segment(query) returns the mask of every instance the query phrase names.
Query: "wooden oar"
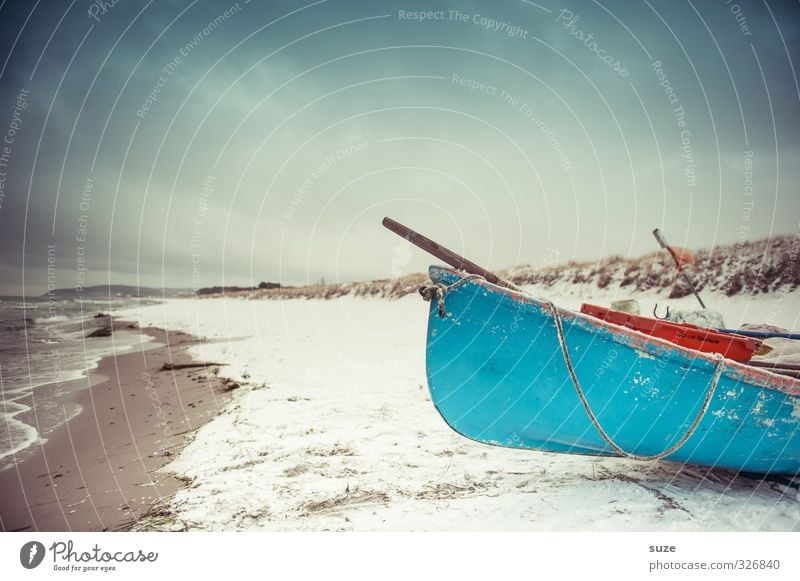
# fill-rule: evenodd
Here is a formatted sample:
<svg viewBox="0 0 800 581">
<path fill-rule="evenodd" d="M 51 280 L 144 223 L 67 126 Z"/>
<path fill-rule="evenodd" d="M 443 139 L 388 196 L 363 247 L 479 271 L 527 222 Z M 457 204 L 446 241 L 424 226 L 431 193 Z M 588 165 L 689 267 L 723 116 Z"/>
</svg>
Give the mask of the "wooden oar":
<svg viewBox="0 0 800 581">
<path fill-rule="evenodd" d="M 766 370 L 771 372 L 800 379 L 800 365 L 795 364 L 766 361 L 756 361 L 750 360 L 744 364 L 748 366 Z"/>
<path fill-rule="evenodd" d="M 786 376 L 795 378 L 800 380 L 800 371 L 796 371 L 780 368 L 764 368 L 758 367 L 760 368 L 773 373 Z"/>
<path fill-rule="evenodd" d="M 385 227 L 406 240 L 458 270 L 481 276 L 489 282 L 515 290 L 520 289 L 511 282 L 485 269 L 421 234 L 386 216 L 382 222 Z"/>
<path fill-rule="evenodd" d="M 800 372 L 800 365 L 796 364 L 775 362 L 767 361 L 751 361 L 747 364 L 756 367 L 770 369 L 778 369 L 790 371 L 795 371 Z"/>
<path fill-rule="evenodd" d="M 724 333 L 735 334 L 757 338 L 783 338 L 795 340 L 800 340 L 800 334 L 795 333 L 791 333 L 760 331 L 756 331 L 737 329 L 717 328 L 716 330 Z"/>
<path fill-rule="evenodd" d="M 456 269 L 467 273 L 481 276 L 491 283 L 503 286 L 515 290 L 520 289 L 511 282 L 485 269 L 419 233 L 386 216 L 382 222 L 385 227 L 425 251 Z M 747 363 L 752 366 L 767 369 L 773 372 L 793 377 L 800 378 L 800 365 L 786 364 L 778 364 L 767 362 L 751 362 Z"/>
</svg>

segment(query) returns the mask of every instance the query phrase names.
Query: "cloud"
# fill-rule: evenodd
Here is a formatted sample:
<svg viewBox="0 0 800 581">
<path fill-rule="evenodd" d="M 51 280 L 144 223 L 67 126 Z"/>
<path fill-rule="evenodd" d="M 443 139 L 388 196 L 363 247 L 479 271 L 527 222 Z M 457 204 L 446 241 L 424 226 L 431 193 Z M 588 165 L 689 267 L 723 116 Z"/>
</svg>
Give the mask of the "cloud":
<svg viewBox="0 0 800 581">
<path fill-rule="evenodd" d="M 4 133 L 20 88 L 29 88 L 31 103 L 13 147 L 0 214 L 0 264 L 5 292 L 19 292 L 25 262 L 25 284 L 38 293 L 42 287 L 47 244 L 56 244 L 60 280 L 71 286 L 82 243 L 90 264 L 89 281 L 192 286 L 200 263 L 204 285 L 281 279 L 285 282 L 361 279 L 390 276 L 396 242 L 378 226 L 382 214 L 394 214 L 492 267 L 537 261 L 545 248 L 557 248 L 564 259 L 594 259 L 606 254 L 638 254 L 651 250 L 650 229 L 660 225 L 685 247 L 736 241 L 741 236 L 745 153 L 753 151 L 755 204 L 747 238 L 796 231 L 800 203 L 795 195 L 799 97 L 789 54 L 797 63 L 796 5 L 741 2 L 739 20 L 727 4 L 666 6 L 580 3 L 569 9 L 578 19 L 566 27 L 552 3 L 493 3 L 476 1 L 431 4 L 446 17 L 435 21 L 400 20 L 396 2 L 348 4 L 330 1 L 305 8 L 296 2 L 234 3 L 196 2 L 118 3 L 95 21 L 77 4 L 56 28 L 63 14 L 37 7 L 10 53 L 31 6 L 9 0 L 0 11 L 0 57 L 10 56 L 0 84 L 0 133 Z M 630 75 L 622 77 L 603 60 L 609 54 L 624 64 Z M 428 259 L 415 253 L 407 264 L 421 269 Z M 203 194 L 209 176 L 214 179 L 213 197 Z M 86 241 L 75 239 L 84 222 Z"/>
</svg>

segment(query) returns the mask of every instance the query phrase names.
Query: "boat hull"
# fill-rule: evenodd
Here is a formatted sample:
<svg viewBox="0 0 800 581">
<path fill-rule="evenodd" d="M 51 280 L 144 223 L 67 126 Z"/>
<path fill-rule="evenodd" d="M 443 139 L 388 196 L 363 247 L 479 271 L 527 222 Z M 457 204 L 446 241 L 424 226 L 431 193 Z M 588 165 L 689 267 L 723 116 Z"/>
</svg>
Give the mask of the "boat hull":
<svg viewBox="0 0 800 581">
<path fill-rule="evenodd" d="M 445 421 L 457 432 L 479 442 L 506 447 L 605 456 L 617 455 L 592 423 L 569 376 L 553 316 L 545 303 L 481 280 L 470 280 L 450 290 L 445 297 L 446 317 L 440 317 L 436 300 L 430 306 L 426 357 L 429 388 L 433 402 Z M 559 309 L 567 347 L 580 385 L 600 425 L 616 444 L 629 453 L 647 456 L 659 454 L 681 440 L 701 412 L 718 363 L 713 357 L 577 313 Z M 758 473 L 797 474 L 800 470 L 800 381 L 726 360 L 708 408 L 690 438 L 668 460 Z M 433 282 L 449 285 L 462 277 L 453 270 L 431 267 Z"/>
</svg>

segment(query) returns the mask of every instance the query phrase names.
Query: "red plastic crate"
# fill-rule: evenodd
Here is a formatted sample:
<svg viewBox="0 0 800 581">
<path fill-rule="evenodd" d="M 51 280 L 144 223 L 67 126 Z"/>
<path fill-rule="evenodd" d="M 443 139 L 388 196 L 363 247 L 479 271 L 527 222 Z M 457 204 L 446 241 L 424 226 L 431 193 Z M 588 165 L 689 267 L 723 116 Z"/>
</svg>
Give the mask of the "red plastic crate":
<svg viewBox="0 0 800 581">
<path fill-rule="evenodd" d="M 722 333 L 716 330 L 685 323 L 677 323 L 639 316 L 598 306 L 587 304 L 582 304 L 581 313 L 618 325 L 626 327 L 695 350 L 708 353 L 719 353 L 728 358 L 736 361 L 745 362 L 749 361 L 754 353 L 761 347 L 762 341 L 758 339 L 727 333 Z"/>
</svg>

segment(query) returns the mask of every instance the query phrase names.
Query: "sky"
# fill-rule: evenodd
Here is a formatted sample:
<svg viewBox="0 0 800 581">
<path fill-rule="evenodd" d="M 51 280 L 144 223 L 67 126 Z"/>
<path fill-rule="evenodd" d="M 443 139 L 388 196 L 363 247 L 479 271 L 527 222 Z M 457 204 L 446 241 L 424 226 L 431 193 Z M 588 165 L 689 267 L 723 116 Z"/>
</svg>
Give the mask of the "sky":
<svg viewBox="0 0 800 581">
<path fill-rule="evenodd" d="M 488 268 L 642 255 L 656 249 L 651 230 L 659 226 L 673 245 L 706 249 L 800 230 L 799 178 L 800 92 L 798 85 L 800 2 L 714 1 L 385 1 L 62 1 L 4 0 L 0 5 L 0 294 L 40 295 L 50 287 L 75 288 L 107 283 L 190 288 L 223 284 L 338 282 L 391 277 L 424 270 L 433 260 L 380 227 L 381 217 L 389 215 Z"/>
</svg>

